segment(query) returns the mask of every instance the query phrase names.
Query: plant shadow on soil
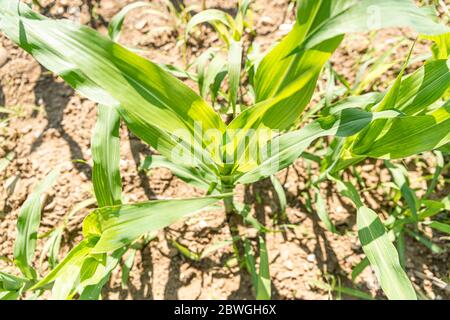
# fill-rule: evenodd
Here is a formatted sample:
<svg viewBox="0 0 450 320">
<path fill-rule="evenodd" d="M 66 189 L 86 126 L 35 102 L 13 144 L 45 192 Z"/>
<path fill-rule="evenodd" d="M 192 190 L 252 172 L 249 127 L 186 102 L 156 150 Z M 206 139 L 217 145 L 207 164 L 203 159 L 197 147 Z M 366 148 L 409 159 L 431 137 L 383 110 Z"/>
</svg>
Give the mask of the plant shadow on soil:
<svg viewBox="0 0 450 320">
<path fill-rule="evenodd" d="M 128 129 L 127 129 L 130 146 L 132 157 L 135 163 L 135 166 L 138 171 L 138 176 L 140 181 L 140 185 L 144 191 L 145 195 L 149 200 L 156 199 L 156 195 L 151 188 L 149 180 L 147 174 L 143 170 L 139 170 L 139 165 L 141 161 L 141 155 L 148 156 L 149 151 L 149 147 L 145 144 L 138 138 L 133 135 Z"/>
<path fill-rule="evenodd" d="M 285 190 L 288 208 L 294 208 L 301 212 L 306 213 L 305 217 L 311 221 L 313 228 L 313 235 L 315 239 L 315 245 L 312 251 L 308 246 L 302 243 L 301 239 L 296 236 L 295 233 L 288 228 L 282 234 L 284 242 L 293 241 L 288 239 L 288 235 L 296 237 L 293 242 L 305 252 L 310 252 L 314 254 L 316 258 L 316 264 L 322 276 L 331 275 L 339 276 L 342 286 L 347 287 L 353 287 L 355 286 L 340 266 L 338 257 L 331 245 L 325 233 L 325 229 L 319 224 L 320 220 L 315 212 L 311 212 L 303 202 L 305 199 L 301 196 L 308 190 L 301 190 L 297 184 L 297 195 Z M 277 225 L 284 224 L 289 225 L 291 222 L 288 215 L 283 219 L 277 216 L 281 211 L 275 189 L 269 179 L 267 179 L 246 187 L 246 196 L 245 201 L 249 204 L 254 204 L 255 213 L 258 221 L 267 226 L 273 224 L 275 229 Z M 338 231 L 342 234 L 345 229 L 351 229 L 357 222 L 353 214 L 350 219 L 346 219 L 343 225 L 337 226 Z M 354 211 L 353 208 L 343 201 L 342 198 L 338 197 L 341 205 L 349 212 Z M 268 204 L 276 214 L 268 215 L 265 208 Z M 272 292 L 273 299 L 287 299 L 283 296 L 277 295 L 277 292 Z M 366 285 L 358 285 L 359 289 L 365 291 L 369 291 Z M 297 171 L 295 167 L 291 167 L 297 174 L 299 179 L 303 179 L 301 174 Z M 332 193 L 331 184 L 327 188 L 327 197 Z M 271 257 L 270 260 L 274 262 L 277 257 Z M 319 245 L 323 242 L 323 246 Z"/>
<path fill-rule="evenodd" d="M 0 84 L 0 106 L 4 107 L 5 105 L 5 97 L 3 89 L 3 88 Z M 0 116 L 0 120 L 1 119 L 4 117 Z"/>
</svg>

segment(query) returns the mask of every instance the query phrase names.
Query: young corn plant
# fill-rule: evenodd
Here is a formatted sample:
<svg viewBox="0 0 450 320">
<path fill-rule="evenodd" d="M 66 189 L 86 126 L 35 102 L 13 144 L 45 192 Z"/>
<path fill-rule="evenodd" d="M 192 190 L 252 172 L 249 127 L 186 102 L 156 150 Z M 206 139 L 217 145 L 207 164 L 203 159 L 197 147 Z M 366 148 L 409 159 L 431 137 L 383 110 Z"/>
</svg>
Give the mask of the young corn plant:
<svg viewBox="0 0 450 320">
<path fill-rule="evenodd" d="M 152 16 L 158 17 L 169 20 L 170 27 L 176 34 L 180 33 L 180 29 L 190 20 L 192 11 L 198 10 L 201 6 L 195 5 L 184 6 L 182 3 L 165 0 L 162 2 L 165 7 L 166 11 L 157 10 L 152 3 L 141 1 L 134 2 L 123 7 L 112 19 L 109 25 L 108 30 L 109 37 L 113 40 L 117 42 L 119 39 L 121 31 L 126 19 L 127 15 L 134 11 L 140 10 L 140 12 L 144 12 Z M 182 36 L 177 39 L 178 43 L 184 42 Z"/>
<path fill-rule="evenodd" d="M 398 253 L 382 221 L 376 213 L 365 205 L 354 185 L 341 179 L 339 172 L 368 158 L 395 160 L 438 149 L 448 152 L 450 139 L 450 103 L 446 102 L 450 80 L 448 53 L 449 28 L 439 24 L 432 18 L 428 9 L 419 8 L 411 0 L 299 0 L 297 4 L 297 20 L 291 31 L 254 66 L 252 80 L 256 103 L 237 109 L 237 96 L 242 72 L 239 51 L 242 56 L 239 20 L 216 13 L 215 23 L 207 13 L 190 24 L 208 21 L 230 37 L 224 37 L 230 57 L 228 64 L 230 117 L 225 122 L 204 99 L 160 66 L 141 57 L 92 29 L 67 21 L 48 19 L 16 0 L 0 0 L 0 30 L 13 41 L 36 58 L 43 66 L 56 73 L 81 94 L 98 103 L 98 118 L 92 139 L 93 183 L 98 207 L 85 218 L 83 224 L 83 240 L 72 249 L 68 255 L 47 274 L 41 277 L 32 266 L 40 208 L 39 196 L 33 194 L 22 209 L 18 224 L 19 235 L 16 244 L 15 261 L 23 276 L 18 277 L 2 273 L 0 279 L 1 289 L 7 298 L 16 298 L 26 292 L 40 292 L 51 288 L 53 298 L 99 299 L 101 289 L 127 250 L 136 250 L 135 244 L 148 239 L 148 235 L 223 199 L 235 255 L 239 265 L 250 272 L 257 299 L 269 299 L 271 295 L 269 259 L 263 234 L 271 232 L 251 215 L 249 208 L 234 201 L 233 192 L 239 184 L 249 184 L 271 177 L 280 196 L 281 189 L 273 175 L 301 158 L 322 159 L 322 175 L 310 185 L 318 190 L 320 181 L 328 179 L 336 183 L 340 192 L 356 205 L 358 235 L 369 264 L 374 270 L 384 292 L 389 299 L 417 299 L 416 292 L 401 265 Z M 347 33 L 370 31 L 394 27 L 408 27 L 436 43 L 436 57 L 407 77 L 405 67 L 390 88 L 385 92 L 348 97 L 333 104 L 322 104 L 313 120 L 305 110 L 310 103 L 322 70 Z M 138 137 L 161 154 L 146 159 L 145 168 L 166 167 L 181 179 L 205 191 L 205 196 L 193 199 L 169 200 L 130 204 L 123 203 L 119 163 L 119 127 L 121 120 Z M 259 271 L 250 241 L 241 231 L 243 226 L 251 226 L 259 231 Z M 305 150 L 320 138 L 335 137 L 326 155 L 307 154 Z M 327 221 L 323 210 L 318 210 L 322 220 Z M 317 198 L 316 202 L 323 209 L 323 199 Z M 42 193 L 42 187 L 37 187 L 37 194 Z"/>
</svg>

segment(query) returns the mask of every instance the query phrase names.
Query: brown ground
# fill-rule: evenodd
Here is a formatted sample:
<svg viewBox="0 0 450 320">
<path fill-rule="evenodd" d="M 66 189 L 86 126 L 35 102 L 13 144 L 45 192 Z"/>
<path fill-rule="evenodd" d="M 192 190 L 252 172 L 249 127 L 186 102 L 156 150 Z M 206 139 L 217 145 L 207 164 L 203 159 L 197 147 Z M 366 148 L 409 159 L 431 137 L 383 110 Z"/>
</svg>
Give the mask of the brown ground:
<svg viewBox="0 0 450 320">
<path fill-rule="evenodd" d="M 40 67 L 36 61 L 1 35 L 0 44 L 3 48 L 0 53 L 0 104 L 17 111 L 17 116 L 8 125 L 0 124 L 0 158 L 12 150 L 17 155 L 5 172 L 0 173 L 0 254 L 11 259 L 18 210 L 37 181 L 57 165 L 64 164 L 64 169 L 55 187 L 49 192 L 45 205 L 40 232 L 45 232 L 60 222 L 63 216 L 81 201 L 92 197 L 90 136 L 96 119 L 95 104 L 77 95 L 61 80 Z M 305 196 L 308 192 L 306 163 L 299 162 L 279 175 L 288 196 L 288 222 L 297 226 L 285 233 L 266 234 L 273 281 L 273 299 L 325 299 L 329 297 L 328 292 L 313 286 L 315 280 L 328 281 L 339 279 L 345 286 L 352 286 L 350 272 L 364 256 L 356 235 L 354 208 L 334 192 L 330 186 L 323 185 L 332 219 L 345 236 L 337 236 L 324 229 L 316 214 L 307 209 Z M 201 213 L 158 234 L 157 238 L 139 252 L 126 289 L 120 287 L 120 270 L 113 275 L 113 279 L 104 291 L 104 298 L 112 299 L 252 299 L 253 295 L 249 276 L 234 266 L 226 267 L 225 263 L 231 256 L 230 248 L 224 248 L 199 263 L 189 261 L 172 246 L 170 240 L 175 239 L 192 250 L 200 250 L 215 242 L 228 239 L 229 235 L 222 210 Z M 150 150 L 123 127 L 121 131 L 122 141 L 121 170 L 125 195 L 129 202 L 200 195 L 199 191 L 178 180 L 168 170 L 154 170 L 148 175 L 138 172 L 137 168 L 144 157 Z M 154 61 L 182 66 L 181 49 L 175 44 L 177 33 L 167 26 L 169 22 L 154 18 L 143 12 L 136 11 L 130 15 L 121 38 L 123 45 L 144 49 L 144 55 Z M 431 298 L 450 298 L 449 292 L 438 288 L 425 276 L 447 280 L 449 276 L 448 252 L 440 255 L 434 254 L 413 240 L 408 240 L 407 253 L 407 270 L 417 289 Z M 105 24 L 121 7 L 133 1 L 113 0 L 41 0 L 47 7 L 47 15 L 74 19 L 106 32 Z M 382 31 L 371 43 L 367 35 L 350 36 L 333 59 L 335 67 L 351 81 L 355 78 L 354 61 L 371 47 L 379 54 L 391 46 L 393 37 L 410 33 L 397 31 Z M 282 36 L 279 26 L 293 20 L 292 12 L 287 12 L 287 0 L 257 0 L 255 4 L 257 40 L 265 49 Z M 269 226 L 273 226 L 273 216 L 279 211 L 277 199 L 270 182 L 265 181 L 248 188 L 240 188 L 238 198 L 252 204 L 258 218 Z M 369 187 L 376 186 L 373 190 L 364 193 L 367 203 L 376 211 L 386 213 L 393 204 L 386 196 L 386 188 L 381 183 L 390 179 L 381 162 L 367 162 L 361 169 Z M 191 40 L 188 58 L 198 55 L 204 48 L 219 43 L 217 38 L 207 26 Z M 63 250 L 64 254 L 80 240 L 80 223 L 89 210 L 85 209 L 77 213 L 64 236 Z M 419 178 L 422 173 L 427 174 L 433 159 L 427 154 L 422 161 L 409 161 L 410 170 L 414 171 L 412 182 L 416 188 L 426 188 L 426 183 Z M 381 291 L 371 270 L 367 267 L 354 286 L 381 296 Z M 221 8 L 232 12 L 237 1 L 207 0 L 208 8 Z M 382 76 L 374 88 L 384 88 L 387 81 L 396 75 L 397 66 Z M 405 58 L 409 46 L 403 46 L 394 54 L 398 58 Z M 10 270 L 10 264 L 0 260 L 0 269 Z M 88 164 L 72 163 L 73 159 L 84 159 Z M 418 45 L 415 52 L 426 52 L 426 47 Z M 435 241 L 446 241 L 435 234 Z M 163 8 L 159 1 L 155 1 L 155 7 Z"/>
</svg>

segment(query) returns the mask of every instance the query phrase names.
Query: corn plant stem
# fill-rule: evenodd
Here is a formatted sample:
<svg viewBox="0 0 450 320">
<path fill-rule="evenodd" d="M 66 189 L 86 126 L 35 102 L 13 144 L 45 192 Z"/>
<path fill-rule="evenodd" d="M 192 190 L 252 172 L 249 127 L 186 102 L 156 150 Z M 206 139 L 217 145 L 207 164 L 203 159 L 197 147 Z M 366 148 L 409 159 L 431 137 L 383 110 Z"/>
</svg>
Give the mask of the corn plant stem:
<svg viewBox="0 0 450 320">
<path fill-rule="evenodd" d="M 234 201 L 233 196 L 231 196 L 224 199 L 225 211 L 227 218 L 227 222 L 233 241 L 233 250 L 236 257 L 238 261 L 238 265 L 241 266 L 244 259 L 244 251 L 243 244 L 239 232 L 239 226 L 243 224 L 243 220 L 241 215 L 239 215 L 234 205 Z M 234 187 L 226 186 L 222 186 L 222 193 L 231 193 L 234 191 Z"/>
</svg>

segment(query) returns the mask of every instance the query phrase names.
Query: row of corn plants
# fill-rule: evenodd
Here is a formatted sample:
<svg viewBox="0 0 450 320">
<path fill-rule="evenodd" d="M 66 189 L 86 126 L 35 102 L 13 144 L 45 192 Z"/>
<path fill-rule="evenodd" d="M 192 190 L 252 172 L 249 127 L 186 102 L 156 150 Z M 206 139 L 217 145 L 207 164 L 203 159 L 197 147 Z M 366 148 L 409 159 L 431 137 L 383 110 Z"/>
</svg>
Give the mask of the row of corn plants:
<svg viewBox="0 0 450 320">
<path fill-rule="evenodd" d="M 422 224 L 448 234 L 450 225 L 431 219 L 448 208 L 448 198 L 438 201 L 429 199 L 445 166 L 443 158 L 449 151 L 450 134 L 449 73 L 450 28 L 438 23 L 430 7 L 419 8 L 411 0 L 297 0 L 297 20 L 288 34 L 264 55 L 248 38 L 254 35 L 251 1 L 241 0 L 235 17 L 219 10 L 203 10 L 188 21 L 183 36 L 185 44 L 198 24 L 209 23 L 219 35 L 223 46 L 209 49 L 184 69 L 154 63 L 119 44 L 120 32 L 127 12 L 148 5 L 140 2 L 125 8 L 112 20 L 107 38 L 94 30 L 70 21 L 48 19 L 17 0 L 0 0 L 0 30 L 48 69 L 61 77 L 79 93 L 98 104 L 98 119 L 92 135 L 93 183 L 97 208 L 84 218 L 82 240 L 58 263 L 58 253 L 64 225 L 49 232 L 44 252 L 48 256 L 50 271 L 43 275 L 33 266 L 41 211 L 41 196 L 57 179 L 58 169 L 51 172 L 36 188 L 23 205 L 18 218 L 18 233 L 14 249 L 14 261 L 22 276 L 0 272 L 0 299 L 14 299 L 24 296 L 39 297 L 45 290 L 51 290 L 53 299 L 98 299 L 113 270 L 124 260 L 123 273 L 129 272 L 135 252 L 158 231 L 219 201 L 223 201 L 234 253 L 239 266 L 251 273 L 256 299 L 271 299 L 270 265 L 264 234 L 271 231 L 253 217 L 250 208 L 234 201 L 234 190 L 239 185 L 248 185 L 270 177 L 282 208 L 287 206 L 283 189 L 275 174 L 302 158 L 320 164 L 321 174 L 309 182 L 316 195 L 314 203 L 319 217 L 330 231 L 337 232 L 330 219 L 320 194 L 321 181 L 331 181 L 356 207 L 358 234 L 366 258 L 355 269 L 355 278 L 368 264 L 372 267 L 386 296 L 390 299 L 416 299 L 417 295 L 404 269 L 404 238 L 407 234 L 417 238 Z M 412 74 L 406 74 L 411 56 L 387 91 L 363 93 L 361 87 L 349 85 L 327 62 L 343 41 L 345 34 L 401 27 L 411 28 L 422 38 L 433 42 L 433 56 Z M 160 154 L 146 159 L 141 168 L 166 167 L 182 180 L 205 191 L 204 197 L 189 199 L 151 201 L 142 203 L 124 203 L 119 165 L 119 127 L 121 123 Z M 404 205 L 397 206 L 388 220 L 381 220 L 378 214 L 366 206 L 355 183 L 343 178 L 342 171 L 355 168 L 367 158 L 384 159 Z M 410 187 L 407 172 L 396 160 L 435 150 L 438 167 L 426 195 L 421 200 Z M 308 110 L 319 78 L 326 71 L 330 83 L 341 82 L 345 88 L 337 90 L 330 84 L 317 107 Z M 259 260 L 255 254 L 250 240 L 240 230 L 246 227 L 257 228 Z M 174 241 L 180 251 L 194 260 L 201 260 L 204 254 L 195 254 Z M 199 93 L 195 92 L 176 77 L 192 79 L 198 83 Z M 322 141 L 323 149 L 310 148 L 316 141 Z M 245 103 L 244 90 L 252 103 Z M 364 185 L 361 177 L 356 174 L 360 185 Z M 432 250 L 440 250 L 428 242 Z"/>
</svg>

